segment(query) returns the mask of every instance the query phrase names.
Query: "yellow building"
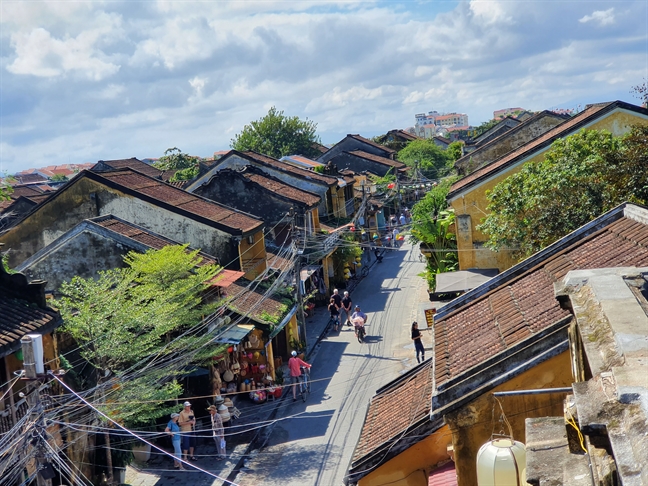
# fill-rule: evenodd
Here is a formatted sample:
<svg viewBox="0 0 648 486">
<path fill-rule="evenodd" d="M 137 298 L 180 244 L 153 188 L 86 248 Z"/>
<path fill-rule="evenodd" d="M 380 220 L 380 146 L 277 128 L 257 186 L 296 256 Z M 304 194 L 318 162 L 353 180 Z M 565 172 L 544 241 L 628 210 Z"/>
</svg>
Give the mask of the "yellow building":
<svg viewBox="0 0 648 486">
<path fill-rule="evenodd" d="M 565 393 L 528 394 L 541 389 L 569 387 L 577 380 L 572 373 L 572 358 L 568 335 L 573 318 L 564 300 L 554 295 L 554 284 L 572 270 L 634 265 L 638 267 L 648 265 L 648 257 L 643 246 L 632 236 L 648 229 L 648 209 L 637 205 L 623 204 L 572 233 L 554 244 L 439 309 L 434 320 L 434 356 L 377 391 L 371 401 L 349 471 L 349 484 L 366 485 L 425 486 L 434 475 L 454 473 L 453 480 L 460 486 L 474 486 L 476 482 L 476 456 L 480 446 L 489 441 L 492 434 L 509 433 L 502 416 L 510 422 L 514 439 L 525 443 L 525 419 L 546 416 L 562 416 Z M 497 391 L 519 391 L 521 395 L 500 397 L 501 408 L 491 394 Z M 425 345 L 431 339 L 424 334 Z"/>
<path fill-rule="evenodd" d="M 476 229 L 488 213 L 486 208 L 488 204 L 487 193 L 509 176 L 519 171 L 525 163 L 542 160 L 554 141 L 576 133 L 583 129 L 607 130 L 615 135 L 621 135 L 629 131 L 632 125 L 648 123 L 648 109 L 619 101 L 588 105 L 585 110 L 513 151 L 473 172 L 455 183 L 451 188 L 447 200 L 455 211 L 457 226 L 457 241 L 460 270 L 475 268 L 483 269 L 496 268 L 503 272 L 517 262 L 513 249 L 495 252 L 483 247 L 488 237 Z"/>
</svg>

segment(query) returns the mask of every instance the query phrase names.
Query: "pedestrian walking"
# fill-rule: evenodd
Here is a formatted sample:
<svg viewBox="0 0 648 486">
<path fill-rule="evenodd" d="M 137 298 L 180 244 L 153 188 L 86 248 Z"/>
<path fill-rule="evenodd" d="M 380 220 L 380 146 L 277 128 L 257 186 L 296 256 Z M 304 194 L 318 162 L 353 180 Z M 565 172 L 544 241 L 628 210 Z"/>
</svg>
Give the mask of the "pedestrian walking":
<svg viewBox="0 0 648 486">
<path fill-rule="evenodd" d="M 400 225 L 403 226 L 406 224 L 406 217 L 404 213 L 401 213 L 400 217 L 399 218 Z"/>
<path fill-rule="evenodd" d="M 421 340 L 421 334 L 418 328 L 418 324 L 415 320 L 412 324 L 411 332 L 411 336 L 415 346 L 417 363 L 420 363 L 425 360 L 424 353 L 425 355 L 425 350 Z"/>
<path fill-rule="evenodd" d="M 341 307 L 342 298 L 343 297 L 339 295 L 339 293 L 338 289 L 334 289 L 331 298 L 333 298 L 338 309 Z"/>
<path fill-rule="evenodd" d="M 182 437 L 182 451 L 186 461 L 190 459 L 193 461 L 197 460 L 194 455 L 196 442 L 196 438 L 194 434 L 194 430 L 196 422 L 195 416 L 189 401 L 185 401 L 183 410 L 179 413 L 178 424 L 179 425 Z"/>
<path fill-rule="evenodd" d="M 330 319 L 333 320 L 333 328 L 334 332 L 338 332 L 338 327 L 340 323 L 339 308 L 335 302 L 335 298 L 331 297 L 330 302 L 328 306 L 328 310 L 330 314 Z M 341 298 L 340 301 L 341 303 Z"/>
<path fill-rule="evenodd" d="M 218 413 L 216 405 L 210 405 L 207 410 L 210 414 L 212 431 L 213 438 L 216 446 L 217 454 L 217 460 L 225 459 L 226 455 L 226 442 L 224 436 L 224 429 L 222 419 Z"/>
<path fill-rule="evenodd" d="M 185 470 L 180 461 L 182 458 L 180 426 L 179 428 L 178 423 L 179 413 L 171 413 L 171 418 L 165 430 L 167 434 L 171 435 L 172 443 L 174 451 L 174 468 L 180 470 Z"/>
<path fill-rule="evenodd" d="M 341 315 L 340 322 L 342 323 L 346 322 L 347 326 L 352 326 L 350 318 L 352 311 L 352 300 L 350 296 L 348 291 L 345 291 L 342 300 Z M 344 316 L 344 319 L 341 318 Z"/>
</svg>

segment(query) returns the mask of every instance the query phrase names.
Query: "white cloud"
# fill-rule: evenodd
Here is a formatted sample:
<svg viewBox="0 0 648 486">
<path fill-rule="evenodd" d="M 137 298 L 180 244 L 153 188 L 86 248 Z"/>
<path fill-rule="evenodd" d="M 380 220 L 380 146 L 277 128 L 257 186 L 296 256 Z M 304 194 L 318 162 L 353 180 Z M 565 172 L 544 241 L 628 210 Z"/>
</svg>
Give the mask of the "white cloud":
<svg viewBox="0 0 648 486">
<path fill-rule="evenodd" d="M 440 2 L 244 2 L 160 2 L 65 2 L 0 4 L 4 47 L 1 69 L 5 69 L 0 97 L 3 107 L 0 160 L 16 169 L 46 158 L 49 163 L 161 155 L 170 145 L 204 156 L 225 148 L 243 125 L 264 115 L 272 104 L 287 114 L 315 120 L 324 143 L 337 142 L 345 133 L 362 133 L 368 136 L 412 125 L 414 113 L 433 110 L 466 112 L 474 124 L 486 120 L 495 109 L 516 105 L 532 110 L 615 99 L 633 100 L 628 90 L 645 76 L 645 28 L 646 2 L 624 2 L 624 10 L 613 10 L 617 2 L 601 0 L 592 14 L 592 3 L 572 2 L 520 2 L 459 0 L 437 15 L 432 11 Z M 574 28 L 579 22 L 606 25 L 606 29 Z"/>
<path fill-rule="evenodd" d="M 592 21 L 597 23 L 602 26 L 613 24 L 615 22 L 614 9 L 613 7 L 606 10 L 601 10 L 595 11 L 590 15 L 586 15 L 579 19 L 579 23 L 586 23 Z"/>
<path fill-rule="evenodd" d="M 107 43 L 111 42 L 113 37 L 119 35 L 120 21 L 118 17 L 99 13 L 97 17 L 97 24 L 73 37 L 67 35 L 62 38 L 53 37 L 49 31 L 41 27 L 11 33 L 11 44 L 15 51 L 16 55 L 13 61 L 6 67 L 9 72 L 19 75 L 30 75 L 38 77 L 57 77 L 70 72 L 94 81 L 98 81 L 113 75 L 119 71 L 120 66 L 110 61 L 108 56 L 102 52 L 100 47 L 104 36 L 111 36 Z"/>
</svg>

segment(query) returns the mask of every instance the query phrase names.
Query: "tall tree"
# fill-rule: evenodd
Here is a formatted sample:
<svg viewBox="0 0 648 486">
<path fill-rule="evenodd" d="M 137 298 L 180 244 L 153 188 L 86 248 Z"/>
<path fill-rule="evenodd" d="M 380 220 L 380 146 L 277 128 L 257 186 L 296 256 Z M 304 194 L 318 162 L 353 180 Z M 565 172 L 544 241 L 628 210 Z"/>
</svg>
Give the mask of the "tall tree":
<svg viewBox="0 0 648 486">
<path fill-rule="evenodd" d="M 489 214 L 478 228 L 489 236 L 487 246 L 495 250 L 505 248 L 517 250 L 519 257 L 529 256 L 625 201 L 645 203 L 648 199 L 648 127 L 634 127 L 625 137 L 616 137 L 605 131 L 585 130 L 555 142 L 542 161 L 526 163 L 521 171 L 507 178 L 489 192 Z"/>
<path fill-rule="evenodd" d="M 231 148 L 241 151 L 251 150 L 277 158 L 287 155 L 300 155 L 313 158 L 319 154 L 318 150 L 313 147 L 313 143 L 320 143 L 320 139 L 316 134 L 317 123 L 309 120 L 302 120 L 296 116 L 286 116 L 283 111 L 279 111 L 273 106 L 265 116 L 244 126 L 243 130 L 232 139 Z"/>
<path fill-rule="evenodd" d="M 464 145 L 465 145 L 463 141 L 455 141 L 450 143 L 446 149 L 446 153 L 453 163 L 454 162 L 463 156 L 463 149 Z"/>
<path fill-rule="evenodd" d="M 449 154 L 436 145 L 433 140 L 425 139 L 420 140 L 415 140 L 411 142 L 402 150 L 398 154 L 398 160 L 411 167 L 417 167 L 426 177 L 434 179 L 443 177 L 449 174 L 453 167 L 453 161 Z"/>
<path fill-rule="evenodd" d="M 202 260 L 197 251 L 188 251 L 186 246 L 168 246 L 162 249 L 141 254 L 131 252 L 125 258 L 126 268 L 102 272 L 97 280 L 76 277 L 61 286 L 62 297 L 57 303 L 65 323 L 62 330 L 70 335 L 80 346 L 81 357 L 96 370 L 94 378 L 87 381 L 92 385 L 110 382 L 112 387 L 107 401 L 105 386 L 96 389 L 98 403 L 103 411 L 119 421 L 131 426 L 146 423 L 167 413 L 164 402 L 178 397 L 182 389 L 173 378 L 182 372 L 190 362 L 204 358 L 214 352 L 214 347 L 208 344 L 212 338 L 203 331 L 196 335 L 190 330 L 214 310 L 214 304 L 203 303 L 203 293 L 207 287 L 207 283 L 220 269 L 215 265 L 202 265 Z M 130 368 L 139 363 L 146 363 L 147 372 L 141 373 Z"/>
<path fill-rule="evenodd" d="M 192 180 L 198 174 L 200 158 L 186 154 L 176 147 L 166 149 L 163 156 L 158 159 L 159 160 L 152 165 L 160 170 L 169 171 L 178 171 L 171 177 L 170 181 Z"/>
</svg>

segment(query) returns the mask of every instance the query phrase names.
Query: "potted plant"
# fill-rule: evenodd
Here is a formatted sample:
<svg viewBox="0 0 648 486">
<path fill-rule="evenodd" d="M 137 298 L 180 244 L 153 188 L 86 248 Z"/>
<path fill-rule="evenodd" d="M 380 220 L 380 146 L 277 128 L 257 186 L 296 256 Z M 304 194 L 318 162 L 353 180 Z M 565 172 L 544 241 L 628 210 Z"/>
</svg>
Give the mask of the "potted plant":
<svg viewBox="0 0 648 486">
<path fill-rule="evenodd" d="M 274 394 L 275 398 L 281 398 L 282 394 L 282 389 L 284 382 L 284 370 L 280 368 L 279 368 L 275 370 L 275 382 L 276 388 L 275 386 Z"/>
</svg>

